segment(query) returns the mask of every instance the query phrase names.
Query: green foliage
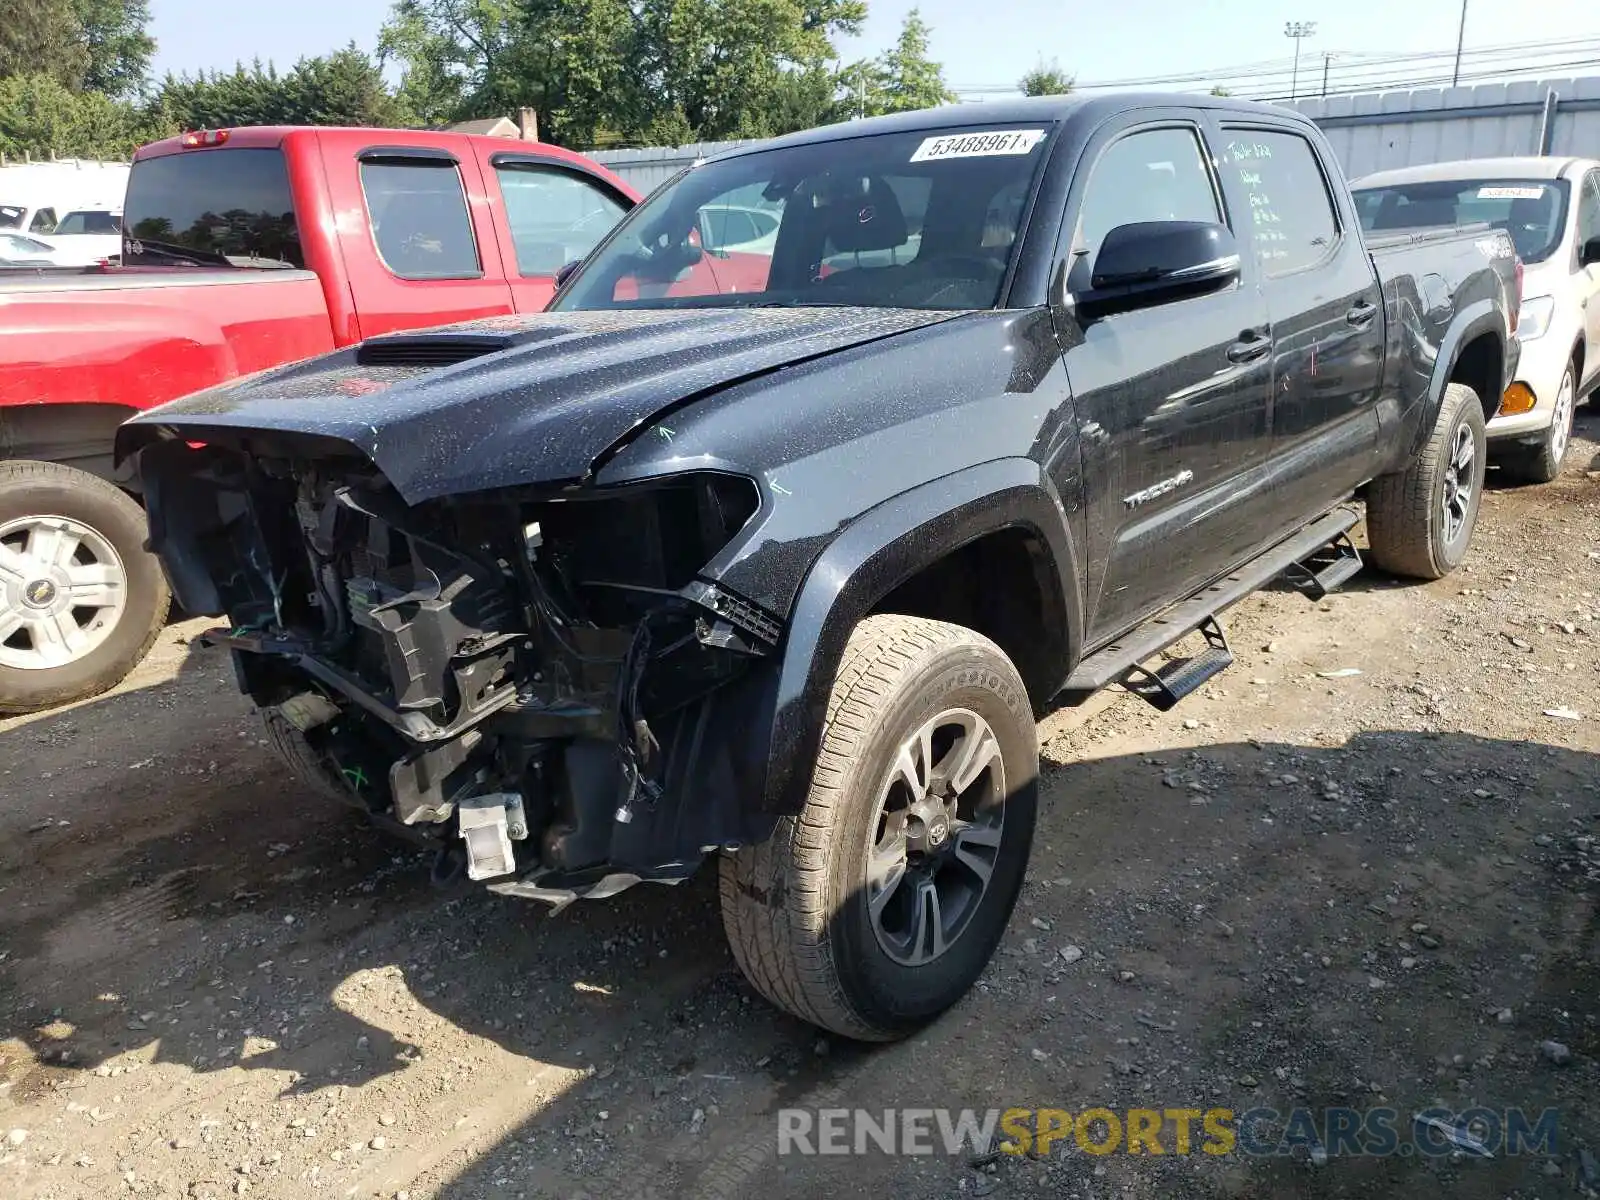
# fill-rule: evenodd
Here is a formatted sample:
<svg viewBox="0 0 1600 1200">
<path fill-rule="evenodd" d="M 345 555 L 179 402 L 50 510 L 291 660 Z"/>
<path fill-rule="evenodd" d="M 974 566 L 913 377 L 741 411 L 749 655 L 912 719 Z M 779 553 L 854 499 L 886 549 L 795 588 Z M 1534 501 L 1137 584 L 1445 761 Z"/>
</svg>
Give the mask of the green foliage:
<svg viewBox="0 0 1600 1200">
<path fill-rule="evenodd" d="M 157 44 L 147 31 L 151 16 L 148 0 L 72 0 L 70 12 L 76 21 L 87 60 L 81 81 L 82 89 L 115 97 L 127 97 L 139 93 L 147 81 L 150 63 Z"/>
<path fill-rule="evenodd" d="M 1209 92 L 1210 95 L 1218 97 L 1227 97 L 1232 94 L 1229 89 L 1221 85 L 1214 85 Z"/>
<path fill-rule="evenodd" d="M 48 158 L 52 152 L 64 157 L 126 158 L 139 144 L 175 133 L 177 128 L 158 111 L 147 111 L 95 92 L 72 92 L 49 74 L 29 74 L 0 78 L 0 152 L 10 157 Z"/>
<path fill-rule="evenodd" d="M 275 67 L 255 61 L 248 67 L 239 63 L 232 72 L 215 72 L 194 76 L 167 76 L 159 89 L 154 106 L 171 122 L 184 129 L 212 128 L 243 125 L 301 124 L 393 126 L 411 124 L 412 114 L 386 87 L 379 67 L 353 45 L 326 57 L 300 59 L 290 71 L 280 75 Z"/>
<path fill-rule="evenodd" d="M 82 29 L 71 5 L 64 0 L 6 0 L 0 16 L 0 80 L 10 80 L 23 75 L 44 75 L 67 89 L 81 86 L 89 65 L 89 54 L 82 37 Z"/>
<path fill-rule="evenodd" d="M 928 55 L 931 30 L 914 7 L 905 18 L 896 47 L 881 57 L 881 75 L 886 102 L 886 111 L 890 113 L 912 111 L 953 103 L 958 99 L 945 83 L 942 65 L 931 60 Z"/>
<path fill-rule="evenodd" d="M 542 137 L 574 147 L 625 141 L 640 144 L 774 135 L 841 117 L 833 36 L 858 32 L 867 12 L 864 0 L 398 0 L 380 39 L 380 54 L 403 65 L 401 95 L 419 116 L 434 123 L 511 113 L 525 105 L 539 111 Z"/>
<path fill-rule="evenodd" d="M 843 106 L 850 115 L 869 117 L 929 108 L 954 103 L 957 98 L 944 82 L 942 66 L 928 58 L 928 44 L 931 31 L 917 9 L 912 9 L 905 18 L 896 46 L 874 59 L 854 63 L 841 72 L 839 79 L 844 93 Z"/>
<path fill-rule="evenodd" d="M 1058 62 L 1053 59 L 1047 63 L 1042 59 L 1023 76 L 1018 85 L 1023 94 L 1031 97 L 1068 94 L 1074 89 L 1075 78 L 1062 70 Z"/>
<path fill-rule="evenodd" d="M 866 0 L 397 0 L 380 34 L 377 62 L 353 46 L 326 56 L 302 59 L 286 72 L 259 61 L 222 71 L 167 76 L 153 86 L 148 74 L 156 43 L 148 32 L 151 0 L 0 0 L 0 151 L 9 155 L 125 155 L 139 144 L 184 129 L 260 124 L 440 125 L 467 118 L 514 115 L 523 106 L 537 111 L 543 138 L 570 146 L 671 143 L 770 136 L 845 119 L 861 108 L 868 114 L 904 111 L 953 101 L 940 65 L 928 57 L 929 28 L 915 9 L 908 15 L 894 49 L 841 70 L 834 39 L 859 33 L 867 15 Z M 389 88 L 382 72 L 388 62 L 401 67 L 399 87 Z"/>
</svg>

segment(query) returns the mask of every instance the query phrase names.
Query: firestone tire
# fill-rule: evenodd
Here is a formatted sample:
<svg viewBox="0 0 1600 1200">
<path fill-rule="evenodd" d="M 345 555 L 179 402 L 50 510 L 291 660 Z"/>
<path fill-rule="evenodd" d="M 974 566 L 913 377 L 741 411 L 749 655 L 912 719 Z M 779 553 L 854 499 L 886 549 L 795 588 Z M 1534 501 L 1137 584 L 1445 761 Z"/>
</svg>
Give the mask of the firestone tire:
<svg viewBox="0 0 1600 1200">
<path fill-rule="evenodd" d="M 868 618 L 853 632 L 836 677 L 814 777 L 802 811 L 781 819 L 771 839 L 724 857 L 720 865 L 721 907 L 726 935 L 739 967 L 757 990 L 778 1007 L 832 1032 L 863 1041 L 888 1041 L 908 1035 L 956 1003 L 972 986 L 1001 940 L 1025 874 L 1037 812 L 1038 736 L 1026 690 L 1013 664 L 996 645 L 969 629 L 923 618 L 886 615 Z"/>
<path fill-rule="evenodd" d="M 1483 408 L 1475 391 L 1464 384 L 1448 384 L 1439 415 L 1421 451 L 1406 470 L 1377 478 L 1369 485 L 1366 508 L 1370 551 L 1376 566 L 1395 574 L 1425 580 L 1439 579 L 1455 570 L 1466 557 L 1477 516 L 1486 472 L 1486 441 Z"/>
<path fill-rule="evenodd" d="M 95 476 L 54 462 L 0 461 L 0 713 L 30 712 L 95 696 L 117 685 L 145 656 L 165 625 L 170 605 L 169 588 L 158 560 L 144 549 L 148 529 L 143 511 L 127 494 Z M 92 604 L 56 606 L 50 597 L 71 596 L 77 587 Z"/>
</svg>

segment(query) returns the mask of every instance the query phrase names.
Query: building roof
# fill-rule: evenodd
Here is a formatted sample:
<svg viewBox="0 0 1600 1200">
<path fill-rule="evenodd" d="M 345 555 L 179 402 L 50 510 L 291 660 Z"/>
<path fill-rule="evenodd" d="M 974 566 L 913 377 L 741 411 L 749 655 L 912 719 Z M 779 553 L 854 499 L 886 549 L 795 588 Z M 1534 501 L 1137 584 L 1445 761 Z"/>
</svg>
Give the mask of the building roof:
<svg viewBox="0 0 1600 1200">
<path fill-rule="evenodd" d="M 522 134 L 516 123 L 505 117 L 489 119 L 476 119 L 459 122 L 446 126 L 449 131 L 474 135 L 519 138 Z"/>
</svg>

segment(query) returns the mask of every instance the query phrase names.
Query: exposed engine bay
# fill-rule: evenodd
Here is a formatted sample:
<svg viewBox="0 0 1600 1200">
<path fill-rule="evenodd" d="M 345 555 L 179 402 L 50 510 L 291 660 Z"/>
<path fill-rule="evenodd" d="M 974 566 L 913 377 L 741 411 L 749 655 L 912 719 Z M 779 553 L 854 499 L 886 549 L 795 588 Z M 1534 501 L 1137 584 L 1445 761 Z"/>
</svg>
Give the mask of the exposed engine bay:
<svg viewBox="0 0 1600 1200">
<path fill-rule="evenodd" d="M 437 875 L 486 881 L 496 890 L 562 903 L 580 896 L 607 896 L 636 881 L 681 882 L 708 852 L 761 838 L 740 798 L 760 794 L 760 762 L 746 761 L 749 722 L 770 719 L 772 656 L 782 628 L 769 614 L 697 575 L 753 516 L 761 500 L 752 480 L 710 472 L 615 488 L 513 489 L 406 505 L 373 464 L 354 455 L 309 455 L 290 438 L 275 453 L 169 442 L 147 448 L 141 470 L 156 498 L 152 534 L 181 602 L 193 612 L 225 613 L 232 626 L 207 638 L 232 650 L 240 685 L 263 709 L 276 737 L 297 739 L 325 786 L 376 819 L 439 848 Z"/>
</svg>

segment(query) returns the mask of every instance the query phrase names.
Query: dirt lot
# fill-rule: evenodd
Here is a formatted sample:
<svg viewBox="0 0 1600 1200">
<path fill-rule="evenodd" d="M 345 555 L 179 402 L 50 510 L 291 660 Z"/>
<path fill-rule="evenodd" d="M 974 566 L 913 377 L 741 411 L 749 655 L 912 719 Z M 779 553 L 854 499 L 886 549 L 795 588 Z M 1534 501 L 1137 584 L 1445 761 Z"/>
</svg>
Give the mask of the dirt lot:
<svg viewBox="0 0 1600 1200">
<path fill-rule="evenodd" d="M 1469 568 L 1435 586 L 1403 586 L 1369 571 L 1322 605 L 1282 592 L 1252 598 L 1229 621 L 1240 664 L 1166 716 L 1125 697 L 1046 721 L 1045 798 L 1032 870 L 1004 948 L 972 996 L 917 1040 L 878 1050 L 831 1042 L 766 1007 L 743 983 L 724 948 L 709 874 L 678 892 L 648 887 L 560 914 L 483 894 L 433 892 L 424 860 L 296 790 L 269 755 L 221 657 L 187 647 L 203 622 L 174 627 L 153 659 L 116 695 L 0 728 L 0 1197 L 382 1197 L 1236 1196 L 1571 1196 L 1599 1180 L 1600 1006 L 1600 414 L 1589 414 L 1561 482 L 1488 494 Z M 1260 1160 L 1058 1153 L 975 1168 L 967 1157 L 779 1158 L 774 1110 L 788 1106 L 1318 1107 L 1559 1108 L 1558 1156 Z"/>
</svg>

